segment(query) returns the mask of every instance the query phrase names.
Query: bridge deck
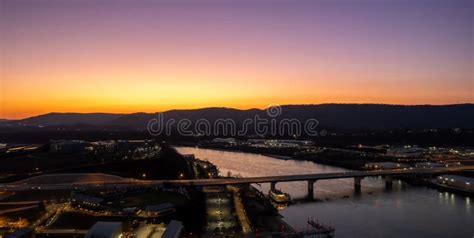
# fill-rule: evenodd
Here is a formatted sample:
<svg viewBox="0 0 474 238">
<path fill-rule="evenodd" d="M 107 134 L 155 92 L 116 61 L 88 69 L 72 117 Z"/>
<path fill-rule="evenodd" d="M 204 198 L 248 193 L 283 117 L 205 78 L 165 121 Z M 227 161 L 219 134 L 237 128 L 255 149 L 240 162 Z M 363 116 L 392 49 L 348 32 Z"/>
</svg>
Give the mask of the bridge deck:
<svg viewBox="0 0 474 238">
<path fill-rule="evenodd" d="M 122 179 L 103 181 L 93 181 L 78 183 L 55 183 L 52 181 L 48 184 L 43 183 L 39 184 L 34 183 L 35 179 L 25 180 L 20 183 L 18 182 L 14 183 L 0 184 L 0 190 L 7 191 L 13 191 L 35 189 L 53 190 L 64 189 L 70 189 L 82 187 L 88 188 L 92 188 L 96 187 L 101 188 L 105 186 L 109 187 L 126 186 L 150 186 L 161 185 L 184 186 L 203 186 L 226 185 L 240 184 L 263 183 L 289 182 L 294 181 L 311 181 L 346 178 L 358 178 L 391 175 L 404 175 L 427 174 L 446 174 L 467 171 L 474 171 L 474 166 L 463 166 L 459 167 L 420 169 L 414 168 L 398 170 L 361 171 L 354 171 L 330 173 L 309 174 L 295 175 L 272 176 L 239 178 L 227 178 L 205 179 L 168 180 L 144 180 Z"/>
<path fill-rule="evenodd" d="M 162 181 L 164 180 L 148 181 L 151 183 L 167 183 L 173 185 L 195 185 L 199 186 L 214 185 L 246 184 L 253 183 L 287 182 L 296 181 L 321 180 L 362 177 L 370 177 L 388 175 L 402 175 L 425 174 L 441 174 L 468 171 L 474 170 L 474 166 L 464 166 L 462 167 L 422 169 L 390 170 L 366 171 L 354 171 L 330 173 L 310 174 L 294 175 L 274 176 L 239 178 L 202 179 L 174 180 Z"/>
</svg>

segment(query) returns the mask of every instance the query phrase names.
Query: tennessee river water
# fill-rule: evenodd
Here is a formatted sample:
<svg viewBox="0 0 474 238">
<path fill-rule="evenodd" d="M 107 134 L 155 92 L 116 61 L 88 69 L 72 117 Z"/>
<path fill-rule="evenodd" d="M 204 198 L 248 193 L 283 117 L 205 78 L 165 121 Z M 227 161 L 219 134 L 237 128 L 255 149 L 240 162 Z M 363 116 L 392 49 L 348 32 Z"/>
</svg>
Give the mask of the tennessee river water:
<svg viewBox="0 0 474 238">
<path fill-rule="evenodd" d="M 473 199 L 471 198 L 422 186 L 412 186 L 395 180 L 391 191 L 386 191 L 384 181 L 378 178 L 364 178 L 362 182 L 362 194 L 354 194 L 353 179 L 341 179 L 315 182 L 314 201 L 304 201 L 307 194 L 307 182 L 286 182 L 276 184 L 277 188 L 291 195 L 296 203 L 279 210 L 285 221 L 298 230 L 306 229 L 306 220 L 310 218 L 334 226 L 338 237 L 470 237 L 474 237 L 474 222 Z M 210 161 L 219 168 L 221 175 L 226 176 L 230 170 L 231 175 L 239 175 L 243 177 L 316 173 L 324 173 L 348 171 L 342 168 L 318 164 L 307 161 L 284 160 L 256 154 L 205 149 L 194 147 L 175 147 L 180 154 L 193 154 L 200 159 Z M 269 184 L 253 185 L 266 194 L 269 189 Z"/>
</svg>

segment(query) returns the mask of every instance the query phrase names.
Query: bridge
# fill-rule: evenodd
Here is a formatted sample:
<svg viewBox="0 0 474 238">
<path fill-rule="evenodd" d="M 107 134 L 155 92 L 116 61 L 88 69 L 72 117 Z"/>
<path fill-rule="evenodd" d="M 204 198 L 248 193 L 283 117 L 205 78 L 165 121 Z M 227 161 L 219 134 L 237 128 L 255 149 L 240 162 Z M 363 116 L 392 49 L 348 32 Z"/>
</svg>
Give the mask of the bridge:
<svg viewBox="0 0 474 238">
<path fill-rule="evenodd" d="M 314 191 L 314 185 L 317 181 L 322 180 L 349 178 L 354 178 L 354 188 L 357 192 L 361 190 L 362 179 L 366 177 L 375 177 L 384 176 L 386 187 L 391 189 L 393 176 L 412 175 L 434 175 L 456 173 L 468 171 L 474 171 L 474 166 L 463 166 L 459 167 L 426 168 L 413 168 L 389 170 L 365 171 L 353 171 L 329 173 L 293 175 L 273 176 L 260 177 L 238 178 L 201 179 L 193 180 L 178 180 L 162 181 L 164 185 L 181 186 L 204 186 L 227 185 L 262 183 L 270 183 L 271 189 L 275 189 L 277 183 L 280 182 L 307 181 L 308 187 L 308 195 L 312 198 Z"/>
<path fill-rule="evenodd" d="M 386 185 L 389 189 L 392 185 L 392 180 L 393 176 L 412 175 L 434 175 L 456 173 L 470 171 L 474 171 L 474 166 L 461 166 L 457 167 L 421 168 L 413 168 L 389 170 L 365 171 L 353 171 L 329 173 L 322 173 L 295 175 L 267 176 L 261 177 L 233 178 L 197 179 L 163 180 L 141 180 L 117 177 L 104 174 L 60 174 L 42 175 L 49 178 L 45 179 L 40 176 L 12 183 L 0 184 L 0 191 L 17 191 L 37 189 L 46 190 L 90 189 L 101 189 L 138 186 L 173 186 L 178 187 L 235 185 L 259 183 L 270 183 L 272 189 L 274 189 L 277 183 L 284 182 L 303 181 L 307 181 L 308 185 L 308 195 L 313 196 L 314 185 L 317 181 L 322 180 L 349 178 L 354 178 L 354 187 L 356 191 L 360 191 L 361 187 L 362 179 L 366 177 L 377 177 L 381 176 L 385 179 Z M 65 177 L 71 177 L 71 175 L 78 177 L 83 176 L 94 179 L 80 179 L 75 182 L 60 182 Z"/>
</svg>

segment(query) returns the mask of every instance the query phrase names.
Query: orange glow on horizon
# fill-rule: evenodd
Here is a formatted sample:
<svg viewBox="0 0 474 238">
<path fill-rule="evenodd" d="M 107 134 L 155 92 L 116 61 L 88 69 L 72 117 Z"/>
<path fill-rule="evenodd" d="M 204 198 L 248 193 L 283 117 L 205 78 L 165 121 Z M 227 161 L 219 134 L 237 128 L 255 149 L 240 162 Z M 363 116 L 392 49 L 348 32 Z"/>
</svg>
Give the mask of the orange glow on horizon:
<svg viewBox="0 0 474 238">
<path fill-rule="evenodd" d="M 443 81 L 437 82 L 435 76 L 414 72 L 399 71 L 395 74 L 381 70 L 369 70 L 362 72 L 355 70 L 341 72 L 334 70 L 307 71 L 303 73 L 290 69 L 270 68 L 260 65 L 259 68 L 244 66 L 223 64 L 215 70 L 212 62 L 202 62 L 194 67 L 183 70 L 178 67 L 167 67 L 151 70 L 146 65 L 141 67 L 110 61 L 107 65 L 103 62 L 81 63 L 82 71 L 59 67 L 52 71 L 39 69 L 27 71 L 10 69 L 3 74 L 7 80 L 2 83 L 2 95 L 0 99 L 0 118 L 23 118 L 51 112 L 102 112 L 115 113 L 158 112 L 173 109 L 193 109 L 207 107 L 229 107 L 241 109 L 264 108 L 271 104 L 365 103 L 410 104 L 443 104 L 473 102 L 471 91 L 468 87 L 463 91 L 456 90 L 456 86 Z M 426 87 L 424 81 L 396 81 L 391 79 L 398 77 L 427 77 L 433 79 L 428 90 L 419 90 Z M 98 64 L 103 66 L 102 70 L 86 67 L 90 64 Z M 357 74 L 366 75 L 364 79 L 358 78 Z M 368 76 L 376 74 L 378 79 Z"/>
<path fill-rule="evenodd" d="M 417 4 L 402 4 L 396 7 L 377 1 L 355 4 L 333 1 L 323 4 L 318 1 L 278 1 L 270 5 L 236 1 L 235 5 L 218 1 L 207 4 L 180 4 L 173 1 L 46 1 L 42 5 L 33 0 L 5 1 L 0 10 L 0 55 L 0 119 L 18 119 L 51 112 L 102 112 L 115 113 L 156 112 L 174 109 L 193 109 L 207 107 L 228 107 L 241 109 L 264 108 L 271 104 L 370 103 L 401 104 L 449 104 L 474 102 L 473 41 L 472 12 L 461 1 L 459 6 L 449 1 L 437 4 L 421 1 Z"/>
</svg>

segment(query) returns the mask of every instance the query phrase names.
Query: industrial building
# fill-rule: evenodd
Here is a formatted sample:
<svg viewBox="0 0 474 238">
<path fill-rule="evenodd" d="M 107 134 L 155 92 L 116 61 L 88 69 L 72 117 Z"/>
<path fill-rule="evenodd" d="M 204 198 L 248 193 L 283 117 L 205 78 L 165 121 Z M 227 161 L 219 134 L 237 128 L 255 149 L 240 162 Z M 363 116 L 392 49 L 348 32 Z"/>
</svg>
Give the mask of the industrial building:
<svg viewBox="0 0 474 238">
<path fill-rule="evenodd" d="M 172 220 L 167 226 L 162 236 L 162 238 L 178 238 L 182 232 L 183 228 L 182 222 L 176 220 Z"/>
<path fill-rule="evenodd" d="M 71 204 L 76 207 L 89 209 L 96 210 L 100 209 L 102 204 L 104 200 L 101 198 L 91 196 L 80 194 L 75 194 L 72 198 L 71 200 Z"/>
<path fill-rule="evenodd" d="M 96 222 L 88 232 L 85 237 L 86 238 L 116 238 L 121 237 L 122 229 L 122 223 L 120 222 Z"/>
<path fill-rule="evenodd" d="M 144 212 L 147 216 L 151 217 L 155 217 L 167 215 L 172 214 L 175 212 L 175 208 L 173 204 L 169 203 L 162 203 L 164 204 L 154 205 L 150 205 L 145 207 Z"/>
</svg>

